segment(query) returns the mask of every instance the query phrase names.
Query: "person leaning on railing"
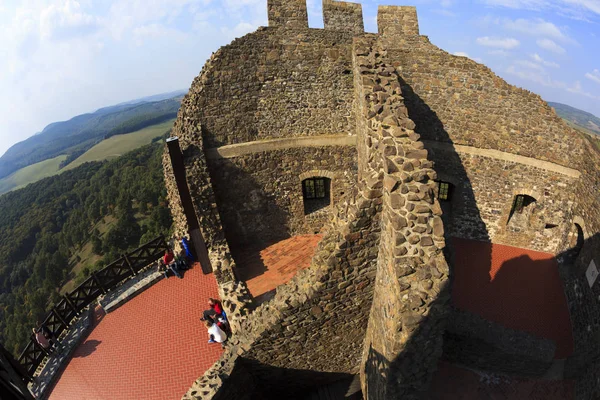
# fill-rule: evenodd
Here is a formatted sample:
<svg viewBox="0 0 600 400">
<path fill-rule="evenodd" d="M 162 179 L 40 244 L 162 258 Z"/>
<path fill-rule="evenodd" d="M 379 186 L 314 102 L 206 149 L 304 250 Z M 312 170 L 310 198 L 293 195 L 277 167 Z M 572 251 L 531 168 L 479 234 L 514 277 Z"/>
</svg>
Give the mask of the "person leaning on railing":
<svg viewBox="0 0 600 400">
<path fill-rule="evenodd" d="M 33 328 L 32 330 L 36 341 L 44 350 L 48 355 L 52 355 L 54 352 L 53 348 L 56 344 L 56 340 L 48 328 L 43 325 L 37 329 Z"/>
<path fill-rule="evenodd" d="M 183 278 L 177 267 L 177 263 L 175 261 L 175 257 L 173 252 L 170 248 L 166 250 L 162 259 L 159 263 L 159 271 L 164 272 L 165 278 L 169 278 L 168 271 L 171 270 L 179 279 Z"/>
</svg>

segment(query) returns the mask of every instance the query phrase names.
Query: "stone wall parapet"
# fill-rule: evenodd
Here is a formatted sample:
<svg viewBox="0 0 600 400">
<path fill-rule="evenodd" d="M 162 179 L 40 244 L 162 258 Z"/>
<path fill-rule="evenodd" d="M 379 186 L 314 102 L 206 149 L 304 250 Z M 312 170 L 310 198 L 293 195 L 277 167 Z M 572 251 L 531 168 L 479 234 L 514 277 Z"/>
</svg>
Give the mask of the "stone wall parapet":
<svg viewBox="0 0 600 400">
<path fill-rule="evenodd" d="M 394 68 L 383 61 L 384 52 L 374 37 L 355 38 L 354 51 L 355 96 L 357 103 L 358 132 L 359 158 L 363 153 L 367 158 L 361 165 L 367 165 L 374 174 L 382 179 L 378 194 L 382 199 L 381 239 L 378 252 L 376 286 L 364 347 L 361 374 L 364 396 L 368 399 L 401 398 L 416 398 L 428 388 L 430 373 L 442 352 L 442 339 L 448 294 L 446 288 L 449 271 L 442 250 L 445 246 L 444 231 L 439 204 L 434 196 L 436 173 L 412 121 L 404 104 L 400 82 Z M 429 326 L 423 333 L 421 324 Z"/>
</svg>

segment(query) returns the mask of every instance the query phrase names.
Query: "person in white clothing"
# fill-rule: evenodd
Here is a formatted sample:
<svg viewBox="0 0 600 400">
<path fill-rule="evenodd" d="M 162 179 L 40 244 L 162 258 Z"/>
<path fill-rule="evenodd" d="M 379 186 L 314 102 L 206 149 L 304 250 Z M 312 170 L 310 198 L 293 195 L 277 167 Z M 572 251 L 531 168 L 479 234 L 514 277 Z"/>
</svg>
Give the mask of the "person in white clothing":
<svg viewBox="0 0 600 400">
<path fill-rule="evenodd" d="M 205 323 L 208 329 L 209 338 L 208 343 L 224 343 L 227 339 L 227 334 L 219 327 L 217 323 L 214 323 L 206 319 Z"/>
</svg>

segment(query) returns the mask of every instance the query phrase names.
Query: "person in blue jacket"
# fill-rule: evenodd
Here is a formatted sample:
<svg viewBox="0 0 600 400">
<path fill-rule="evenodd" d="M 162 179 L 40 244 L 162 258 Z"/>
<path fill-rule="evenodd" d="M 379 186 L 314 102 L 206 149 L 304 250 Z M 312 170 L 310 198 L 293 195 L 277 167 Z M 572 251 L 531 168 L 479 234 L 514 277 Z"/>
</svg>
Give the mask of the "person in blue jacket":
<svg viewBox="0 0 600 400">
<path fill-rule="evenodd" d="M 184 235 L 181 239 L 181 243 L 183 248 L 185 252 L 186 257 L 189 261 L 193 262 L 194 261 L 194 257 L 191 252 L 189 243 L 186 237 Z"/>
</svg>

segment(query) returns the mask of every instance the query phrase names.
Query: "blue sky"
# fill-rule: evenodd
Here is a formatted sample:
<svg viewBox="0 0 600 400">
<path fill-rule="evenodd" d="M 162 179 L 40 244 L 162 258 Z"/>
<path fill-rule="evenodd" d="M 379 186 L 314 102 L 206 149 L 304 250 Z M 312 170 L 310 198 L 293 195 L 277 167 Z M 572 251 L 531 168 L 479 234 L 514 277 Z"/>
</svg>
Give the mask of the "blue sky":
<svg viewBox="0 0 600 400">
<path fill-rule="evenodd" d="M 224 44 L 267 23 L 266 0 L 0 0 L 0 155 L 13 144 L 41 131 L 45 125 L 105 106 L 148 95 L 189 87 L 210 54 Z M 421 34 L 428 36 L 433 43 L 449 52 L 466 56 L 485 64 L 510 83 L 538 93 L 546 100 L 562 102 L 600 115 L 600 0 L 477 0 L 469 1 L 447 0 L 362 0 L 366 30 L 376 32 L 376 5 L 417 5 Z M 321 0 L 308 0 L 310 27 L 322 27 Z"/>
</svg>

